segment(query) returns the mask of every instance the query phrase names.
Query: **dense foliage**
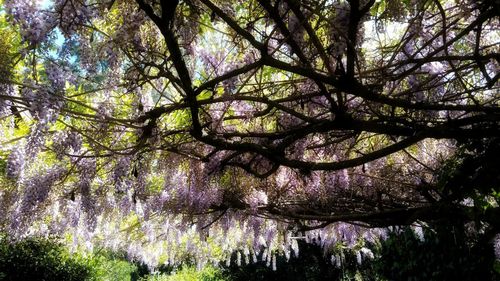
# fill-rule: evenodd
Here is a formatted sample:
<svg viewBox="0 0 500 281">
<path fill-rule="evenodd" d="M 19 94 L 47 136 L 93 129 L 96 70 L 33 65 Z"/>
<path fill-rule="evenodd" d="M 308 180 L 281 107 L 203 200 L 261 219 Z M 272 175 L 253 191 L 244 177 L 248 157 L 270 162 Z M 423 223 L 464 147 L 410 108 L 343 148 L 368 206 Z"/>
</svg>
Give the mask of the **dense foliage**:
<svg viewBox="0 0 500 281">
<path fill-rule="evenodd" d="M 424 229 L 418 234 L 408 228 L 400 229 L 390 233 L 388 238 L 379 247 L 377 251 L 379 258 L 373 264 L 373 271 L 384 280 L 498 280 L 500 276 L 498 269 L 495 270 L 493 249 L 487 245 L 471 241 L 471 237 L 466 237 L 466 232 L 459 226 L 445 224 L 433 229 Z"/>
<path fill-rule="evenodd" d="M 112 252 L 102 249 L 98 251 L 91 252 L 83 251 L 80 249 L 74 252 L 70 252 L 67 246 L 59 239 L 53 238 L 31 237 L 19 241 L 11 240 L 2 234 L 0 238 L 0 280 L 5 281 L 17 281 L 21 280 L 32 281 L 66 280 L 83 281 L 136 281 L 149 275 L 149 270 L 137 263 L 126 259 L 126 255 L 120 252 Z"/>
<path fill-rule="evenodd" d="M 81 257 L 76 256 L 71 256 L 67 250 L 61 245 L 48 240 L 40 239 L 27 239 L 20 242 L 15 242 L 9 241 L 4 237 L 0 237 L 0 280 L 10 281 L 21 280 L 61 280 L 76 281 L 93 280 L 95 273 L 90 262 Z"/>
<path fill-rule="evenodd" d="M 342 246 L 363 254 L 364 245 L 387 235 L 385 227 L 393 225 L 418 225 L 455 218 L 471 233 L 484 234 L 485 244 L 492 241 L 499 229 L 500 170 L 494 161 L 500 156 L 499 33 L 499 1 L 405 0 L 244 1 L 220 0 L 60 0 L 48 1 L 6 0 L 2 2 L 0 38 L 0 165 L 3 171 L 0 181 L 0 227 L 15 239 L 31 235 L 71 235 L 75 245 L 91 248 L 97 245 L 121 250 L 151 266 L 191 260 L 200 267 L 231 259 L 235 250 L 246 263 L 262 261 L 271 268 L 281 254 L 288 260 L 299 252 L 298 242 L 319 239 L 326 253 Z"/>
</svg>

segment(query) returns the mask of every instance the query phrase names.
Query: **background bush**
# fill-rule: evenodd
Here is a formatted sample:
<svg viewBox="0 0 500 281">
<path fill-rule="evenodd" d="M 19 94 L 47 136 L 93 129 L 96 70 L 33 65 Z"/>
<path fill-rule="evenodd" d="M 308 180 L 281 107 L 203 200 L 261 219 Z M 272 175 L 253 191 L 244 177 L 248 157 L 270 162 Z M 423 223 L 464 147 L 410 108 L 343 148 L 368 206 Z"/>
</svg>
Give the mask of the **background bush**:
<svg viewBox="0 0 500 281">
<path fill-rule="evenodd" d="M 390 232 L 388 238 L 376 246 L 372 246 L 378 257 L 371 265 L 381 280 L 459 280 L 463 281 L 470 280 L 500 280 L 498 273 L 494 270 L 496 262 L 492 245 L 480 237 L 468 237 L 462 227 L 449 224 L 443 224 L 432 229 L 423 229 L 424 239 L 419 238 L 411 229 L 407 227 Z"/>
<path fill-rule="evenodd" d="M 169 273 L 157 274 L 148 275 L 141 279 L 141 281 L 230 281 L 229 277 L 224 274 L 221 270 L 216 268 L 212 266 L 207 266 L 199 271 L 195 267 L 189 266 L 185 266 Z"/>
<path fill-rule="evenodd" d="M 30 238 L 17 242 L 9 241 L 4 235 L 0 237 L 0 280 L 10 281 L 29 280 L 66 280 L 70 281 L 93 280 L 95 273 L 91 261 L 77 255 L 71 255 L 64 246 L 46 239 Z"/>
<path fill-rule="evenodd" d="M 39 238 L 28 238 L 21 241 L 9 241 L 5 235 L 0 235 L 0 281 L 53 281 L 135 281 L 148 273 L 144 268 L 127 260 L 124 253 L 111 252 L 103 250 L 92 253 L 70 253 L 67 247 L 53 239 Z"/>
</svg>

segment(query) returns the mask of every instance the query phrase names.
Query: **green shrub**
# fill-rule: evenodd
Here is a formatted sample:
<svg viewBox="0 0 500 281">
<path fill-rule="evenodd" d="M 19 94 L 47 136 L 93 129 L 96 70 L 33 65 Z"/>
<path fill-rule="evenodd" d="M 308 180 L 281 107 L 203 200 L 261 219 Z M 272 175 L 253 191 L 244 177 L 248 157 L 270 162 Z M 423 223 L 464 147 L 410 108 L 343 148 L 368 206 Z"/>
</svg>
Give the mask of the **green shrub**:
<svg viewBox="0 0 500 281">
<path fill-rule="evenodd" d="M 126 260 L 125 254 L 120 252 L 103 251 L 99 251 L 95 253 L 91 257 L 86 260 L 93 265 L 91 265 L 94 270 L 95 277 L 94 278 L 95 280 L 104 281 L 134 281 L 136 280 L 145 273 L 140 273 L 137 265 Z"/>
<path fill-rule="evenodd" d="M 198 271 L 195 267 L 184 267 L 170 274 L 150 275 L 140 280 L 143 281 L 223 281 L 230 280 L 223 275 L 222 271 L 212 266 L 205 266 L 202 270 Z"/>
<path fill-rule="evenodd" d="M 70 253 L 66 247 L 62 244 L 57 242 L 53 239 L 37 238 L 29 238 L 19 241 L 11 241 L 4 235 L 0 235 L 0 281 L 20 280 L 39 281 L 50 281 L 54 280 L 75 281 L 133 281 L 138 279 L 147 273 L 139 266 L 126 260 L 124 253 L 101 250 L 94 253 Z"/>
<path fill-rule="evenodd" d="M 406 227 L 390 233 L 387 239 L 374 249 L 378 257 L 372 265 L 375 270 L 382 280 L 490 280 L 498 280 L 494 270 L 494 263 L 495 259 L 491 245 L 482 243 L 478 241 L 473 241 L 465 235 L 465 231 L 459 227 L 444 224 L 431 230 L 424 230 L 424 239 L 420 239 L 410 228 Z"/>
<path fill-rule="evenodd" d="M 0 280 L 4 281 L 25 280 L 30 280 L 35 281 L 40 280 L 65 280 L 70 281 L 93 280 L 94 273 L 91 265 L 87 263 L 83 257 L 76 255 L 72 255 L 60 244 L 47 239 L 39 238 L 30 238 L 16 242 L 9 241 L 5 236 L 0 236 Z"/>
</svg>

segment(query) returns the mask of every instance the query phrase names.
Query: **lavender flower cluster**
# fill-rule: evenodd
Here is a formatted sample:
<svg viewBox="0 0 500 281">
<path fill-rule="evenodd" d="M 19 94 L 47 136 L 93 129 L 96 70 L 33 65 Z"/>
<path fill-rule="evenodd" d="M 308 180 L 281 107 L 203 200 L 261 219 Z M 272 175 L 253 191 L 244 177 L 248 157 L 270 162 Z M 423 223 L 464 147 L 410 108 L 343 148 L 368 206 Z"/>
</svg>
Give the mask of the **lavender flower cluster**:
<svg viewBox="0 0 500 281">
<path fill-rule="evenodd" d="M 24 180 L 23 184 L 24 190 L 20 207 L 18 216 L 19 215 L 26 219 L 42 204 L 46 201 L 55 183 L 63 178 L 66 173 L 66 169 L 60 166 L 56 166 L 49 169 L 42 175 L 34 175 Z"/>
<path fill-rule="evenodd" d="M 21 91 L 21 96 L 30 104 L 29 110 L 32 116 L 36 119 L 43 122 L 50 123 L 54 122 L 57 117 L 58 113 L 64 104 L 62 97 L 53 92 L 49 88 L 40 87 L 31 81 L 27 81 L 27 86 L 23 87 Z"/>
<path fill-rule="evenodd" d="M 84 158 L 78 160 L 77 164 L 79 175 L 79 179 L 78 188 L 81 195 L 81 208 L 85 214 L 85 221 L 88 228 L 92 231 L 96 228 L 97 224 L 98 210 L 96 201 L 92 193 L 92 183 L 96 175 L 96 160 L 93 158 Z"/>
<path fill-rule="evenodd" d="M 130 182 L 128 180 L 128 176 L 130 175 L 131 167 L 131 158 L 127 156 L 123 157 L 121 157 L 117 160 L 111 175 L 111 180 L 116 187 L 117 191 L 121 192 L 125 192 L 128 188 L 130 186 Z"/>
<path fill-rule="evenodd" d="M 13 149 L 9 155 L 7 160 L 6 175 L 8 178 L 13 179 L 18 179 L 22 173 L 24 169 L 25 163 L 25 155 L 24 151 L 22 147 L 18 147 L 14 149 Z"/>
<path fill-rule="evenodd" d="M 125 9 L 122 16 L 124 22 L 119 27 L 113 35 L 113 38 L 116 44 L 130 43 L 134 46 L 138 48 L 142 48 L 142 40 L 140 34 L 140 27 L 145 23 L 146 19 L 145 14 L 138 10 L 130 8 L 132 9 Z"/>
<path fill-rule="evenodd" d="M 36 1 L 24 0 L 6 0 L 4 4 L 8 14 L 12 16 L 13 21 L 20 26 L 20 32 L 23 39 L 33 45 L 39 44 L 43 42 L 56 25 L 56 21 L 49 12 L 43 11 L 37 6 Z"/>
<path fill-rule="evenodd" d="M 10 114 L 11 110 L 12 102 L 5 98 L 0 98 L 0 119 L 5 116 L 11 115 Z M 0 95 L 4 95 L 7 97 L 11 96 L 12 94 L 13 89 L 12 85 L 1 83 L 0 84 Z"/>
<path fill-rule="evenodd" d="M 57 119 L 60 111 L 64 105 L 64 100 L 59 94 L 55 93 L 48 87 L 40 87 L 30 80 L 26 80 L 26 85 L 21 90 L 21 96 L 29 103 L 29 111 L 33 118 L 38 121 L 31 129 L 29 137 L 26 146 L 26 152 L 29 158 L 36 156 L 41 147 L 45 142 L 45 136 L 51 124 L 53 124 Z"/>
<path fill-rule="evenodd" d="M 88 1 L 64 0 L 55 0 L 54 3 L 54 9 L 59 18 L 59 25 L 63 33 L 68 37 L 70 37 L 77 32 L 77 30 L 86 24 L 89 24 L 92 19 L 98 15 L 98 11 L 96 8 L 97 5 L 91 5 Z"/>
<path fill-rule="evenodd" d="M 59 160 L 66 153 L 75 154 L 80 152 L 82 146 L 83 140 L 82 136 L 79 133 L 71 131 L 64 131 L 55 134 L 53 141 L 52 148 Z"/>
<path fill-rule="evenodd" d="M 74 82 L 75 79 L 70 71 L 66 67 L 62 65 L 58 65 L 54 63 L 46 63 L 45 66 L 45 72 L 50 86 L 49 91 L 54 93 L 58 93 L 64 90 L 66 82 Z"/>
</svg>

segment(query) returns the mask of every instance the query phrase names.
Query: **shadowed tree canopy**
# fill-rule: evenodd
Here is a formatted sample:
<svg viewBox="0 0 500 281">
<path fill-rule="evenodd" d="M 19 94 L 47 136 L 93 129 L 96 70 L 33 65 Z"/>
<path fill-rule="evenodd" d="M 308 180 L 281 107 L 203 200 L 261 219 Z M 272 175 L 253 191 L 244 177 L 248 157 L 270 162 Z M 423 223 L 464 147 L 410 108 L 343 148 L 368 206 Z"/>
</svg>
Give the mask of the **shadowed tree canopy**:
<svg viewBox="0 0 500 281">
<path fill-rule="evenodd" d="M 499 1 L 404 0 L 239 1 L 223 0 L 88 0 L 22 1 L 4 0 L 3 4 L 1 69 L 0 122 L 5 187 L 0 191 L 0 211 L 7 215 L 0 225 L 16 236 L 32 233 L 58 234 L 73 230 L 77 237 L 127 249 L 139 257 L 147 245 L 161 244 L 166 253 L 148 256 L 150 264 L 161 261 L 173 262 L 183 254 L 172 245 L 179 244 L 203 261 L 231 257 L 232 250 L 241 250 L 247 258 L 262 249 L 270 252 L 262 257 L 272 264 L 274 251 L 295 251 L 298 238 L 320 237 L 326 248 L 339 243 L 358 248 L 360 239 L 371 239 L 384 233 L 379 227 L 454 219 L 464 223 L 475 221 L 494 235 L 500 226 L 498 205 L 500 140 L 499 76 L 500 60 Z M 196 247 L 183 237 L 190 233 L 199 233 Z M 220 245 L 221 250 L 207 253 L 202 246 Z"/>
</svg>

